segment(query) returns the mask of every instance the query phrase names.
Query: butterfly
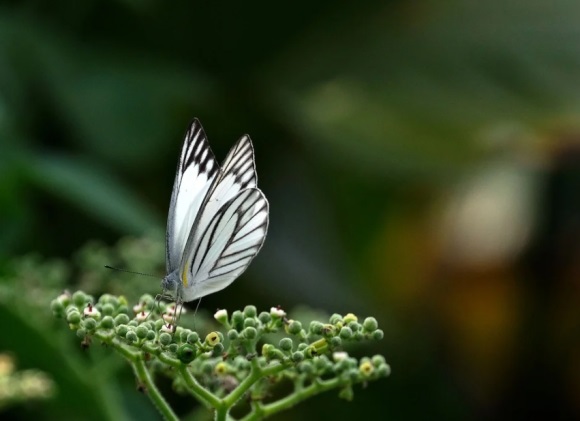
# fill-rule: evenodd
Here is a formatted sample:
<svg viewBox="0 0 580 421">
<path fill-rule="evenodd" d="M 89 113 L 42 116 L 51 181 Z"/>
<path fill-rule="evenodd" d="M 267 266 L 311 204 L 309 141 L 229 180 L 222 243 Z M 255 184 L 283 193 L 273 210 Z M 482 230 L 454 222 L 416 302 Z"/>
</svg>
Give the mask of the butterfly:
<svg viewBox="0 0 580 421">
<path fill-rule="evenodd" d="M 228 286 L 245 271 L 264 243 L 269 224 L 269 204 L 263 192 L 258 188 L 253 146 L 249 135 L 242 136 L 231 149 L 222 165 L 218 164 L 208 142 L 206 135 L 199 121 L 194 119 L 186 134 L 176 172 L 168 215 L 166 238 L 166 274 L 161 283 L 163 297 L 173 299 L 178 306 L 223 289 Z"/>
</svg>

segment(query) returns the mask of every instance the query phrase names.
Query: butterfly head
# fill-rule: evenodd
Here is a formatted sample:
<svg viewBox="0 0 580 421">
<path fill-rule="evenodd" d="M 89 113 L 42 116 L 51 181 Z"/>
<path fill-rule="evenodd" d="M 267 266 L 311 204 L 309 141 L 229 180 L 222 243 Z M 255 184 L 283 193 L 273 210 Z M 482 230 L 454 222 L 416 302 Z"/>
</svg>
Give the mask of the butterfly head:
<svg viewBox="0 0 580 421">
<path fill-rule="evenodd" d="M 181 281 L 177 269 L 164 277 L 161 282 L 162 294 L 165 295 L 169 295 L 178 298 L 181 285 Z"/>
</svg>

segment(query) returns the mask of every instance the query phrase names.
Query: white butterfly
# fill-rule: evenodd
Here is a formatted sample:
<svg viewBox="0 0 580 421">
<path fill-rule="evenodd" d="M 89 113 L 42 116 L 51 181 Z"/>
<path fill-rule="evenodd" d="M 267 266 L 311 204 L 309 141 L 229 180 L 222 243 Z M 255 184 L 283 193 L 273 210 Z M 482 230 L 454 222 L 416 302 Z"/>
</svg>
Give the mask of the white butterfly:
<svg viewBox="0 0 580 421">
<path fill-rule="evenodd" d="M 269 205 L 262 191 L 258 189 L 253 147 L 249 135 L 242 136 L 230 150 L 221 168 L 215 158 L 200 122 L 195 118 L 186 134 L 176 173 L 169 210 L 166 238 L 166 264 L 167 274 L 161 284 L 164 296 L 170 295 L 178 304 L 191 301 L 225 288 L 244 272 L 263 245 L 268 227 Z"/>
</svg>

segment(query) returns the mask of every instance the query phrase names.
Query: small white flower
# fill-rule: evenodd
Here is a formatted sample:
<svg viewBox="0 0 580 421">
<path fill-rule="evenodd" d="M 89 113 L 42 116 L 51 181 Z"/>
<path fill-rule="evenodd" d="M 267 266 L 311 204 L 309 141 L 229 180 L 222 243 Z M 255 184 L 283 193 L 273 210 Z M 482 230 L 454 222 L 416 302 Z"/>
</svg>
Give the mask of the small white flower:
<svg viewBox="0 0 580 421">
<path fill-rule="evenodd" d="M 147 320 L 148 317 L 150 313 L 148 312 L 142 311 L 138 313 L 137 313 L 136 317 L 135 317 L 137 321 L 141 322 Z"/>
<path fill-rule="evenodd" d="M 276 307 L 272 307 L 270 311 L 270 314 L 273 316 L 277 317 L 282 318 L 286 316 L 286 312 L 280 308 Z"/>
<path fill-rule="evenodd" d="M 89 304 L 84 308 L 83 312 L 84 316 L 92 317 L 96 317 L 100 316 L 100 313 L 93 305 Z"/>
<path fill-rule="evenodd" d="M 333 358 L 333 359 L 335 362 L 339 362 L 344 360 L 348 358 L 348 354 L 347 352 L 337 351 L 332 354 Z"/>
<path fill-rule="evenodd" d="M 220 322 L 227 321 L 228 317 L 228 313 L 227 310 L 223 309 L 216 311 L 215 315 L 214 313 L 214 318 L 218 321 Z"/>
<path fill-rule="evenodd" d="M 163 332 L 173 333 L 173 325 L 169 323 L 163 325 L 160 330 Z"/>
<path fill-rule="evenodd" d="M 135 314 L 141 313 L 144 310 L 142 305 L 140 304 L 138 304 L 133 307 L 133 310 Z"/>
</svg>

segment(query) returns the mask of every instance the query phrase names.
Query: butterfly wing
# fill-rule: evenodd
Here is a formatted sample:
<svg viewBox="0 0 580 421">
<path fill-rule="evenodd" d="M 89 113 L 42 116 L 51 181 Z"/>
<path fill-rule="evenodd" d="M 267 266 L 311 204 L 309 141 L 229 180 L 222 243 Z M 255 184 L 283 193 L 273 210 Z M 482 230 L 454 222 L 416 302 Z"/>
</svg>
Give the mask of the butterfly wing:
<svg viewBox="0 0 580 421">
<path fill-rule="evenodd" d="M 219 166 L 210 147 L 205 133 L 199 121 L 194 119 L 185 135 L 185 139 L 177 168 L 169 210 L 166 237 L 166 261 L 167 273 L 171 273 L 180 265 L 185 247 L 198 215 L 200 209 L 210 188 L 218 173 Z"/>
<path fill-rule="evenodd" d="M 199 208 L 199 213 L 185 245 L 184 249 L 190 251 L 183 254 L 183 259 L 186 260 L 187 256 L 199 241 L 201 236 L 214 216 L 225 203 L 235 196 L 242 190 L 248 188 L 256 187 L 257 179 L 254 160 L 254 152 L 251 140 L 248 135 L 243 135 L 229 151 L 222 168 L 216 175 L 211 184 L 205 192 L 205 196 Z M 182 273 L 186 263 L 182 260 L 182 264 L 180 273 Z"/>
<path fill-rule="evenodd" d="M 214 214 L 195 244 L 184 259 L 187 278 L 184 286 L 182 300 L 190 301 L 223 289 L 232 283 L 238 276 L 242 274 L 262 247 L 267 232 L 269 207 L 268 203 L 264 195 L 258 188 L 252 187 L 240 191 L 221 206 Z"/>
</svg>

